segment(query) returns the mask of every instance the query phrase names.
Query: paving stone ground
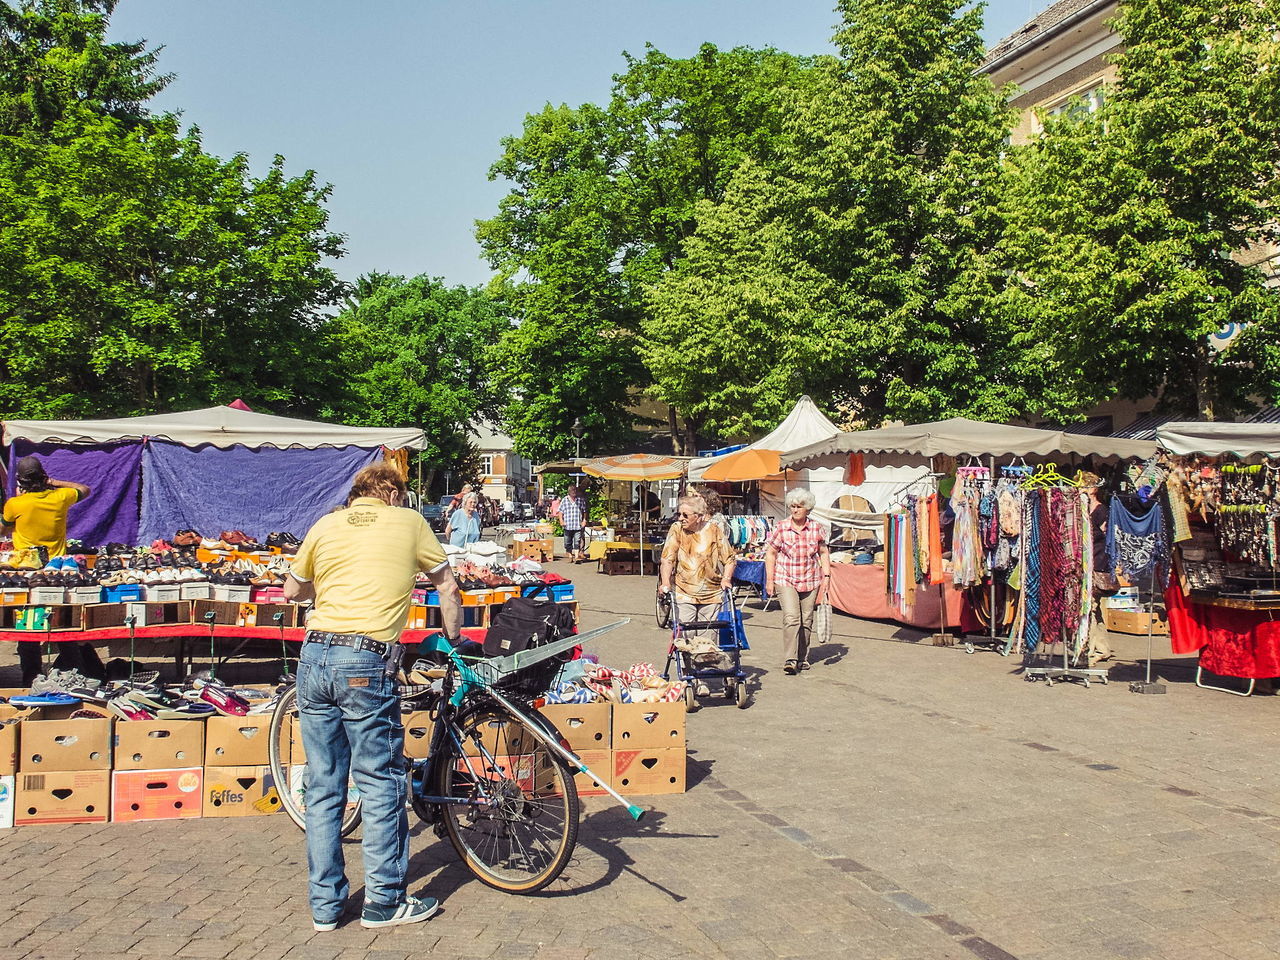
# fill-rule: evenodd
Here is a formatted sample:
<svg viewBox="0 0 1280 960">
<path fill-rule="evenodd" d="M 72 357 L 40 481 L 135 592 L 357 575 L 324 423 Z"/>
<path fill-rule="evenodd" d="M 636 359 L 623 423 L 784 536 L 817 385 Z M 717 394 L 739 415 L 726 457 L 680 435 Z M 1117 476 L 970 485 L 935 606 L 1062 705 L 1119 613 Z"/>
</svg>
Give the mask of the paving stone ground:
<svg viewBox="0 0 1280 960">
<path fill-rule="evenodd" d="M 1169 684 L 1165 697 L 1131 694 L 1146 639 L 1114 637 L 1119 654 L 1108 685 L 1025 683 L 1013 658 L 932 645 L 917 631 L 837 616 L 834 636 L 809 672 L 790 678 L 780 671 L 780 613 L 749 607 L 747 661 L 757 690 L 747 711 L 715 699 L 689 719 L 689 790 L 683 795 L 644 798 L 650 814 L 638 825 L 605 799 L 587 798 L 577 855 L 559 882 L 541 896 L 515 897 L 492 891 L 463 871 L 447 843 L 422 830 L 412 840 L 414 887 L 443 900 L 443 910 L 427 924 L 374 932 L 359 928 L 359 842 L 346 844 L 354 896 L 345 924 L 333 933 L 315 933 L 308 922 L 302 837 L 285 817 L 0 830 L 0 950 L 8 958 L 180 957 L 315 960 L 428 956 L 558 959 L 673 957 L 936 958 L 1047 960 L 1131 958 L 1280 958 L 1280 767 L 1276 764 L 1280 703 L 1275 697 L 1236 698 L 1193 685 L 1194 661 L 1170 656 L 1167 641 L 1157 640 L 1157 671 Z M 595 645 L 606 662 L 661 661 L 666 641 L 652 620 L 652 579 L 611 577 L 561 563 L 553 566 L 577 580 L 585 627 L 630 615 L 634 622 Z M 0 685 L 14 682 L 16 658 L 6 651 L 0 662 Z"/>
</svg>

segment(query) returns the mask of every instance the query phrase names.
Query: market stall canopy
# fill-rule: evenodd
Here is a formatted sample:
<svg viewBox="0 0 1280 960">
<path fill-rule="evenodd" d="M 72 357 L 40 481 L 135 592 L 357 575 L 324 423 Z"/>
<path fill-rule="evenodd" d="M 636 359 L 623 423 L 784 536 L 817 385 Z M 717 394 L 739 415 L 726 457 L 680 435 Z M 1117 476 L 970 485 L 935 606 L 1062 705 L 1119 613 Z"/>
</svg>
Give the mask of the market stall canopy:
<svg viewBox="0 0 1280 960">
<path fill-rule="evenodd" d="M 597 458 L 583 462 L 582 471 L 588 475 L 608 480 L 644 482 L 679 478 L 685 474 L 687 459 L 671 456 L 662 456 L 650 454 L 627 455 Z"/>
<path fill-rule="evenodd" d="M 153 438 L 167 440 L 190 447 L 209 445 L 224 448 L 240 445 L 255 449 L 264 447 L 313 449 L 323 447 L 374 447 L 426 449 L 425 433 L 420 429 L 356 427 L 275 416 L 227 406 L 217 406 L 204 409 L 131 418 L 76 421 L 42 421 L 12 420 L 4 422 L 3 437 L 5 445 L 21 439 L 36 443 L 105 443 Z"/>
<path fill-rule="evenodd" d="M 582 466 L 590 462 L 591 458 L 572 458 L 567 460 L 542 463 L 532 468 L 535 474 L 549 473 L 554 474 L 575 474 L 582 473 Z"/>
<path fill-rule="evenodd" d="M 832 455 L 856 453 L 909 455 L 920 457 L 948 455 L 1045 457 L 1064 454 L 1126 459 L 1145 459 L 1155 455 L 1155 442 L 1079 434 L 970 420 L 965 418 L 953 418 L 941 421 L 844 433 L 783 455 L 781 461 L 783 468 L 795 468 Z"/>
<path fill-rule="evenodd" d="M 784 420 L 771 433 L 746 446 L 746 450 L 777 451 L 785 454 L 840 435 L 840 429 L 821 412 L 806 394 L 800 398 Z M 707 479 L 706 472 L 712 465 L 718 463 L 723 457 L 700 457 L 689 462 L 688 478 L 692 481 Z M 740 453 L 727 456 L 740 456 Z"/>
<path fill-rule="evenodd" d="M 718 458 L 702 473 L 702 480 L 709 482 L 741 482 L 763 479 L 781 474 L 780 457 L 781 451 L 751 448 Z"/>
<path fill-rule="evenodd" d="M 1235 455 L 1242 457 L 1261 454 L 1280 458 L 1280 424 L 1260 422 L 1169 422 L 1159 427 L 1156 434 L 1157 444 L 1171 453 L 1179 455 L 1199 454 L 1209 456 Z"/>
</svg>

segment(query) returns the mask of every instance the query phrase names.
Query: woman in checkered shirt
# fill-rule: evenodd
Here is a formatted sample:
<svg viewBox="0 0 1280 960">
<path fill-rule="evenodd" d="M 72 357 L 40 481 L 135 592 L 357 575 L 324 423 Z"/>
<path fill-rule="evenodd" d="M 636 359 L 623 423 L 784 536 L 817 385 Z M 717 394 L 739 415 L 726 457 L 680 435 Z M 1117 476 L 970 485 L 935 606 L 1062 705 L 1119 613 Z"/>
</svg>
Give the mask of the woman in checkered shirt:
<svg viewBox="0 0 1280 960">
<path fill-rule="evenodd" d="M 808 490 L 797 487 L 785 496 L 790 518 L 778 525 L 767 542 L 765 561 L 767 593 L 778 597 L 784 616 L 784 672 L 791 676 L 809 668 L 808 657 L 809 640 L 816 604 L 825 603 L 830 582 L 830 561 L 826 528 L 815 520 L 809 520 L 809 513 L 816 503 L 816 497 Z"/>
</svg>

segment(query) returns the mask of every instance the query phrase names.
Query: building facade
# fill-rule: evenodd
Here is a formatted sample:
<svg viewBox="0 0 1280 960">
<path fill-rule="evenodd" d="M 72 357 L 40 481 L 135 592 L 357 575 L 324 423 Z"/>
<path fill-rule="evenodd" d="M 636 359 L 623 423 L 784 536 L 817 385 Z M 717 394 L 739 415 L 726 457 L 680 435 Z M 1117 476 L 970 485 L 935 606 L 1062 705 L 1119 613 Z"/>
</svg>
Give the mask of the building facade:
<svg viewBox="0 0 1280 960">
<path fill-rule="evenodd" d="M 531 502 L 533 495 L 531 491 L 532 462 L 514 452 L 512 440 L 492 424 L 482 421 L 471 425 L 470 430 L 474 437 L 473 441 L 481 464 L 479 480 L 481 492 L 487 497 L 500 503 L 513 502 Z"/>
</svg>

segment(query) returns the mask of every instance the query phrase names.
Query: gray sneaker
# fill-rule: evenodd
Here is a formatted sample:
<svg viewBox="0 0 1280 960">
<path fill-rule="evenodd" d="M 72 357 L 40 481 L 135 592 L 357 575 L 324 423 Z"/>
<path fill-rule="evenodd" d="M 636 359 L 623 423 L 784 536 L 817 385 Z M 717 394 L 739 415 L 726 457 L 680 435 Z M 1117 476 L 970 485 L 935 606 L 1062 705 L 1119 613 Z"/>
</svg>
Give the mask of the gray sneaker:
<svg viewBox="0 0 1280 960">
<path fill-rule="evenodd" d="M 413 897 L 407 897 L 403 903 L 392 905 L 383 905 L 367 902 L 362 909 L 361 926 L 367 928 L 377 928 L 415 923 L 427 920 L 438 911 L 439 905 L 437 900 L 429 897 L 421 900 Z"/>
</svg>

